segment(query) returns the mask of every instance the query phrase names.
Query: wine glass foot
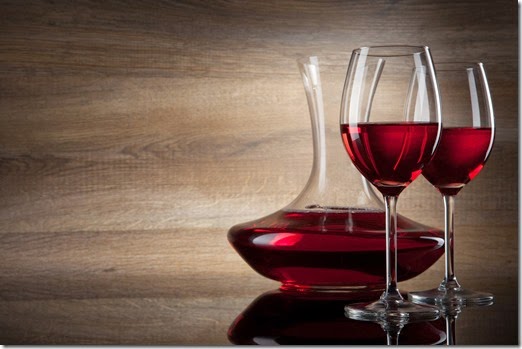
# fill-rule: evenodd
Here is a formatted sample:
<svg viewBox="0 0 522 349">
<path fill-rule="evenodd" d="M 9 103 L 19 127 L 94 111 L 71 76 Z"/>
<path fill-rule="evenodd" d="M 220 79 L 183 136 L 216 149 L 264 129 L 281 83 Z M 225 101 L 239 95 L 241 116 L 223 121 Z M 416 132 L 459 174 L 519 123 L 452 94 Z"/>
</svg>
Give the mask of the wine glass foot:
<svg viewBox="0 0 522 349">
<path fill-rule="evenodd" d="M 439 305 L 448 306 L 452 305 L 459 306 L 464 306 L 473 305 L 477 306 L 484 305 L 482 306 L 494 304 L 494 295 L 490 293 L 470 290 L 461 287 L 444 289 L 446 288 L 438 288 L 424 291 L 412 292 L 408 293 L 408 297 L 412 302 L 433 305 Z"/>
<path fill-rule="evenodd" d="M 356 303 L 345 306 L 345 315 L 350 319 L 375 322 L 383 324 L 384 323 L 397 326 L 401 326 L 411 322 L 430 321 L 438 319 L 440 315 L 439 309 L 429 306 L 416 304 L 405 300 L 391 302 L 387 303 L 381 300 L 371 302 Z"/>
</svg>

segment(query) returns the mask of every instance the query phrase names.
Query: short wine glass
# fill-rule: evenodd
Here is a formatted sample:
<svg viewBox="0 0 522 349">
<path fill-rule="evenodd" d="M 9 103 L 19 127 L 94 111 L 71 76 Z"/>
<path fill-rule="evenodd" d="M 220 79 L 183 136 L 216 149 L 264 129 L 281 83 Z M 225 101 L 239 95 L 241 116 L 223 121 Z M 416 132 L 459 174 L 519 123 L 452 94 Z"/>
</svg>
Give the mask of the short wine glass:
<svg viewBox="0 0 522 349">
<path fill-rule="evenodd" d="M 440 305 L 491 304 L 495 296 L 489 293 L 474 291 L 461 287 L 455 275 L 454 268 L 454 206 L 455 196 L 463 189 L 465 185 L 476 177 L 483 168 L 493 147 L 495 128 L 493 107 L 485 70 L 482 63 L 454 63 L 440 63 L 436 65 L 443 105 L 443 119 L 444 127 L 442 132 L 440 144 L 432 160 L 423 170 L 424 177 L 442 193 L 445 211 L 445 274 L 442 283 L 435 289 L 410 293 L 409 298 L 415 302 Z"/>
<path fill-rule="evenodd" d="M 397 287 L 397 220 L 396 205 L 399 194 L 421 173 L 423 167 L 431 158 L 438 144 L 441 130 L 441 109 L 436 78 L 429 48 L 424 46 L 376 46 L 359 48 L 353 51 L 347 73 L 342 99 L 340 123 L 342 139 L 348 154 L 355 166 L 367 180 L 383 195 L 386 207 L 386 288 L 379 300 L 369 303 L 350 304 L 345 307 L 346 316 L 352 319 L 400 324 L 417 321 L 436 320 L 439 316 L 439 311 L 434 307 L 415 304 L 403 298 Z"/>
</svg>

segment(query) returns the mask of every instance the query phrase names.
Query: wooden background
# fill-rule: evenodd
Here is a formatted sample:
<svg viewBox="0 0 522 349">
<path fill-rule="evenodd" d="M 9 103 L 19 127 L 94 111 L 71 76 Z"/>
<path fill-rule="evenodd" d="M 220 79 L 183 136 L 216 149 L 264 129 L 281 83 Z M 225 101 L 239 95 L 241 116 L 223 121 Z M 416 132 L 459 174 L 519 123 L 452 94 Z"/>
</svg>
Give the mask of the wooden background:
<svg viewBox="0 0 522 349">
<path fill-rule="evenodd" d="M 295 60 L 305 55 L 331 55 L 348 60 L 351 51 L 358 46 L 397 43 L 430 45 L 435 60 L 482 60 L 487 70 L 497 119 L 497 141 L 486 168 L 457 198 L 457 275 L 473 278 L 467 285 L 480 287 L 486 285 L 491 275 L 516 305 L 518 233 L 517 3 L 511 0 L 305 1 L 0 1 L 0 245 L 0 340 L 11 343 L 116 343 L 140 341 L 132 327 L 115 334 L 109 330 L 116 320 L 110 315 L 132 310 L 142 315 L 150 335 L 141 341 L 176 344 L 211 343 L 226 336 L 214 323 L 231 321 L 240 309 L 230 305 L 245 296 L 244 306 L 255 295 L 278 285 L 254 273 L 230 247 L 225 237 L 229 226 L 271 213 L 290 203 L 305 185 L 311 167 L 312 151 L 308 108 Z M 399 212 L 433 226 L 442 227 L 442 205 L 438 194 L 423 180 L 418 180 L 400 197 Z M 439 263 L 422 276 L 403 285 L 410 290 L 440 281 L 443 265 Z M 154 335 L 153 325 L 169 321 L 171 336 Z M 81 309 L 82 322 L 72 329 L 67 314 Z M 224 311 L 218 320 L 207 313 L 213 306 Z M 113 300 L 110 314 L 100 315 L 109 300 Z M 156 314 L 166 307 L 174 312 L 165 318 Z"/>
</svg>

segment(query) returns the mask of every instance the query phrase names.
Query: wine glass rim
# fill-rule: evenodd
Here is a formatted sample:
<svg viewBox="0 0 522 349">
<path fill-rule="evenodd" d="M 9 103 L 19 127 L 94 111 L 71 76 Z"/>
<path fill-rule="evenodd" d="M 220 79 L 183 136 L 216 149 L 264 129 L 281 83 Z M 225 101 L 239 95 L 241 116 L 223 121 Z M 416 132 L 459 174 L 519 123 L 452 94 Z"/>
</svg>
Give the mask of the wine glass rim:
<svg viewBox="0 0 522 349">
<path fill-rule="evenodd" d="M 429 50 L 429 47 L 424 45 L 378 45 L 374 46 L 363 46 L 351 51 L 355 54 L 361 55 L 363 51 L 365 51 L 364 55 L 372 57 L 399 57 L 410 56 L 413 54 L 417 54 L 424 53 Z M 399 49 L 402 49 L 406 52 L 400 52 Z M 378 52 L 382 50 L 382 54 Z M 377 53 L 374 52 L 377 51 Z"/>
<path fill-rule="evenodd" d="M 482 62 L 472 61 L 449 61 L 443 62 L 445 61 L 441 62 L 436 62 L 435 65 L 435 69 L 437 72 L 448 71 L 460 71 L 464 69 L 475 68 L 484 66 Z"/>
</svg>

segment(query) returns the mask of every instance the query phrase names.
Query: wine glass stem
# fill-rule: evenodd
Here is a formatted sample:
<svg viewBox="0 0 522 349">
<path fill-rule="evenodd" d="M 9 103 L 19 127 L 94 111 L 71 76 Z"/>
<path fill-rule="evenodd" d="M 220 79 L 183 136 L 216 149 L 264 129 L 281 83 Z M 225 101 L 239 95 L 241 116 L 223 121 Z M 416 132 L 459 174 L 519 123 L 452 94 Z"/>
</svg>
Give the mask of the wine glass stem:
<svg viewBox="0 0 522 349">
<path fill-rule="evenodd" d="M 386 301 L 402 301 L 403 299 L 397 287 L 397 273 L 396 275 L 397 267 L 397 214 L 396 210 L 397 200 L 398 196 L 384 196 L 386 211 L 386 290 L 381 298 Z"/>
<path fill-rule="evenodd" d="M 446 345 L 455 345 L 456 343 L 455 333 L 456 329 L 456 319 L 454 316 L 448 315 L 445 320 L 446 322 Z"/>
<path fill-rule="evenodd" d="M 460 287 L 456 279 L 454 271 L 454 210 L 455 200 L 453 195 L 443 195 L 444 206 L 445 212 L 445 276 L 442 287 L 443 285 L 446 288 L 451 288 Z"/>
</svg>

